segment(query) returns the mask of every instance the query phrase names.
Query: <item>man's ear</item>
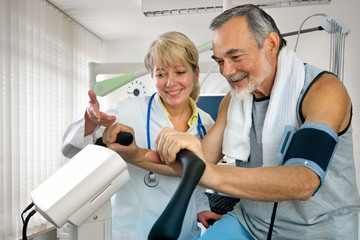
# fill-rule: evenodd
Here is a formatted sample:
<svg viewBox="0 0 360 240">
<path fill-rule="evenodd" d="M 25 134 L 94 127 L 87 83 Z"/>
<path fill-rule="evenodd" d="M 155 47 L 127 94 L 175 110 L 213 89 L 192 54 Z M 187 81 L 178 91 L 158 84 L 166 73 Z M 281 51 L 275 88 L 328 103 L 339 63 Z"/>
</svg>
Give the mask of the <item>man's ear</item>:
<svg viewBox="0 0 360 240">
<path fill-rule="evenodd" d="M 275 56 L 276 58 L 279 48 L 279 37 L 275 32 L 270 32 L 265 40 L 264 44 L 264 48 L 265 48 L 267 54 L 270 54 L 267 56 Z"/>
</svg>

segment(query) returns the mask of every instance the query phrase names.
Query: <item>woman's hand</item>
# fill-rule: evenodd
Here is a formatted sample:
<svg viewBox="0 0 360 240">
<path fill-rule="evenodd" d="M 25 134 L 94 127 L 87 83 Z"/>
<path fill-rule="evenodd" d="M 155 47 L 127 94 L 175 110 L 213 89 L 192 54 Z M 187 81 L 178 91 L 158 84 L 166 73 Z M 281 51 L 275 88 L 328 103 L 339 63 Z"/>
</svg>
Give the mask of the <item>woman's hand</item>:
<svg viewBox="0 0 360 240">
<path fill-rule="evenodd" d="M 90 134 L 100 125 L 106 127 L 110 126 L 115 122 L 116 118 L 115 116 L 111 116 L 106 114 L 106 113 L 100 111 L 100 105 L 98 101 L 95 93 L 91 90 L 88 91 L 89 98 L 89 102 L 85 115 L 85 131 L 84 136 L 86 136 Z"/>
<path fill-rule="evenodd" d="M 106 127 L 103 133 L 102 139 L 104 144 L 110 149 L 111 149 L 116 152 L 127 162 L 137 165 L 135 161 L 143 161 L 145 155 L 147 151 L 148 150 L 140 148 L 136 145 L 134 131 L 131 127 L 118 123 L 113 124 L 113 125 Z M 117 135 L 121 132 L 128 132 L 132 134 L 133 136 L 133 141 L 130 145 L 126 146 L 116 143 Z"/>
<path fill-rule="evenodd" d="M 222 215 L 217 214 L 213 212 L 206 210 L 207 211 L 203 211 L 197 214 L 197 218 L 200 223 L 206 228 L 210 227 L 214 222 L 221 219 L 222 217 Z"/>
</svg>

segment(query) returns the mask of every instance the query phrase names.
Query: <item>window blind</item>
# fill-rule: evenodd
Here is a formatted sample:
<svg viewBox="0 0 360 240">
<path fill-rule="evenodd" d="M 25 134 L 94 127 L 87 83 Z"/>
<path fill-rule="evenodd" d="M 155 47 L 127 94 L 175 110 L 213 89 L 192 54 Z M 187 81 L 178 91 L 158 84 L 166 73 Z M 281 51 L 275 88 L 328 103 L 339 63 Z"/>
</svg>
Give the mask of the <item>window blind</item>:
<svg viewBox="0 0 360 240">
<path fill-rule="evenodd" d="M 15 236 L 21 236 L 22 224 L 20 214 L 31 201 L 29 193 L 64 164 L 67 159 L 61 155 L 61 148 L 62 136 L 70 122 L 84 110 L 87 104 L 87 69 L 87 65 L 89 61 L 102 62 L 102 40 L 66 16 L 60 11 L 45 1 L 35 0 L 0 0 L 0 34 L 1 38 L 0 51 L 0 102 L 0 239 L 11 239 Z M 39 214 L 35 214 L 29 224 L 29 229 L 36 228 L 47 222 Z"/>
</svg>

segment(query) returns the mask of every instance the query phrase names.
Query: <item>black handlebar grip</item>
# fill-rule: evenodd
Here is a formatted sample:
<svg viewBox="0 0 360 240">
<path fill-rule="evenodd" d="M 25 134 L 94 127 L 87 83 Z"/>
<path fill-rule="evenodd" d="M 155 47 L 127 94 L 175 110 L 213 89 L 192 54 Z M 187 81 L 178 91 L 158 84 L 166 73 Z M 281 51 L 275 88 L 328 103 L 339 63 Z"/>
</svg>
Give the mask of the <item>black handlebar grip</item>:
<svg viewBox="0 0 360 240">
<path fill-rule="evenodd" d="M 130 145 L 133 141 L 133 135 L 131 133 L 127 132 L 120 132 L 117 137 L 116 143 L 118 143 L 122 145 L 126 146 Z M 102 138 L 101 136 L 100 138 L 98 138 L 95 144 L 96 145 L 98 145 L 106 147 L 106 144 L 103 143 Z"/>
<path fill-rule="evenodd" d="M 192 152 L 186 149 L 180 151 L 177 155 L 177 160 L 182 164 L 183 168 L 183 173 L 178 186 L 173 196 L 169 202 L 167 206 L 153 226 L 148 236 L 148 240 L 173 240 L 177 239 L 180 234 L 182 225 L 188 204 L 192 194 L 202 175 L 205 169 L 205 163 Z"/>
</svg>

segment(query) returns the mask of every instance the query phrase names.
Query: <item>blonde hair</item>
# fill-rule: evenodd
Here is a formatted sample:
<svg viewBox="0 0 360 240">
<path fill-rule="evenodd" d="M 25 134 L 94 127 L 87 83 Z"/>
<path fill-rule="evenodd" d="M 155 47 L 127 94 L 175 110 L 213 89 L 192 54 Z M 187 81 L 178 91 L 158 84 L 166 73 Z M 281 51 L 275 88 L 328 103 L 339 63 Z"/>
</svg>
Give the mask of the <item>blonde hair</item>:
<svg viewBox="0 0 360 240">
<path fill-rule="evenodd" d="M 153 70 L 156 65 L 162 67 L 174 66 L 178 63 L 189 64 L 195 74 L 198 66 L 199 57 L 197 49 L 193 42 L 185 35 L 179 32 L 171 31 L 172 32 L 167 32 L 160 35 L 151 44 L 145 57 L 144 62 L 146 69 L 151 73 L 151 77 L 153 77 Z M 200 85 L 198 81 L 194 83 L 194 87 L 190 95 L 191 98 L 196 102 L 200 93 Z"/>
</svg>

